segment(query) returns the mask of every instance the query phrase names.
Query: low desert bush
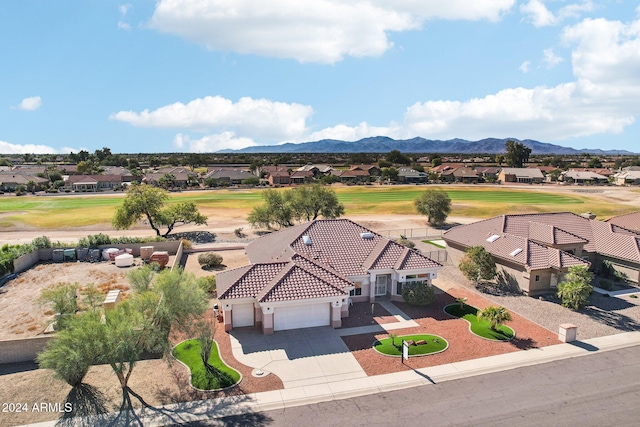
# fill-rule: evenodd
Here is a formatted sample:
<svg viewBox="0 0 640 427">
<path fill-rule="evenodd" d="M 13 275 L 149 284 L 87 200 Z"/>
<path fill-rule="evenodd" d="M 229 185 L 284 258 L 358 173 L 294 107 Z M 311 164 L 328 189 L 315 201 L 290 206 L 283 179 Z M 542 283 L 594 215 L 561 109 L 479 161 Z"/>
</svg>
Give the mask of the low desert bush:
<svg viewBox="0 0 640 427">
<path fill-rule="evenodd" d="M 212 252 L 208 252 L 198 255 L 198 261 L 202 268 L 214 268 L 218 267 L 222 265 L 223 259 L 219 254 Z"/>
</svg>

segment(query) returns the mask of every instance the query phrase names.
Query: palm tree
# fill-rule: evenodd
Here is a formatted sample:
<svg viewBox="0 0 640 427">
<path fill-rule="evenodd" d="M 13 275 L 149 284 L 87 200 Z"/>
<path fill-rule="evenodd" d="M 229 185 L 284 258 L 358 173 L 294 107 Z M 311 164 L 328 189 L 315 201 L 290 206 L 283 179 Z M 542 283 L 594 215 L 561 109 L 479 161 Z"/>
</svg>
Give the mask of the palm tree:
<svg viewBox="0 0 640 427">
<path fill-rule="evenodd" d="M 495 330 L 506 321 L 511 321 L 512 319 L 510 312 L 506 308 L 502 306 L 488 306 L 483 310 L 478 313 L 478 318 L 482 320 L 486 320 L 490 322 L 491 326 L 491 330 Z"/>
</svg>

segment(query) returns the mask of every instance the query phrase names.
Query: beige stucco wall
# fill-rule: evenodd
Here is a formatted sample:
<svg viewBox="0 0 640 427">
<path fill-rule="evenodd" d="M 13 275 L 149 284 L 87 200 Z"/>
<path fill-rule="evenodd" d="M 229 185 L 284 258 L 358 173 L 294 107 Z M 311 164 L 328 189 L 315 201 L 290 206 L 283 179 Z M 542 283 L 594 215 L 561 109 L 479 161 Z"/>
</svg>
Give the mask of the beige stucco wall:
<svg viewBox="0 0 640 427">
<path fill-rule="evenodd" d="M 29 362 L 34 361 L 38 353 L 44 350 L 45 347 L 49 340 L 53 338 L 53 335 L 47 335 L 30 338 L 15 340 L 0 341 L 0 364 L 9 363 Z"/>
</svg>

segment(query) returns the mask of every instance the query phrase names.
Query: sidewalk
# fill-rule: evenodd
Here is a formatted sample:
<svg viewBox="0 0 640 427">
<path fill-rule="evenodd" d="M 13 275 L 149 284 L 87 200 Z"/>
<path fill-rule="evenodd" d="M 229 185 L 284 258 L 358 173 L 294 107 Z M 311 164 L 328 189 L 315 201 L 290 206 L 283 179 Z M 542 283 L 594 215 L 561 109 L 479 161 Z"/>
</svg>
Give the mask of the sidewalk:
<svg viewBox="0 0 640 427">
<path fill-rule="evenodd" d="M 325 384 L 312 385 L 240 396 L 202 401 L 167 405 L 161 408 L 170 414 L 173 420 L 149 411 L 137 411 L 146 426 L 158 426 L 178 420 L 182 423 L 248 413 L 266 411 L 373 394 L 454 380 L 462 378 L 502 371 L 613 350 L 640 345 L 640 332 L 630 332 L 608 336 L 510 353 L 415 370 L 362 378 L 337 381 Z M 29 424 L 37 427 L 54 426 L 57 421 Z"/>
</svg>

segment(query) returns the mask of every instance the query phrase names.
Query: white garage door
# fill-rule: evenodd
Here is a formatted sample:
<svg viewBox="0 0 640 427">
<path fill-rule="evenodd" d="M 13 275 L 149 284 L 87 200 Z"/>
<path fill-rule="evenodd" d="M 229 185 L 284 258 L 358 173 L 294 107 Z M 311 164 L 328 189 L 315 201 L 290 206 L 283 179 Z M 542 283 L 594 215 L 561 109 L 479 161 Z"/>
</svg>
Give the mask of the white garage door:
<svg viewBox="0 0 640 427">
<path fill-rule="evenodd" d="M 320 304 L 305 305 L 285 307 L 277 307 L 274 312 L 274 331 L 321 326 L 325 326 L 330 324 L 330 312 L 331 308 L 329 303 L 322 303 Z"/>
<path fill-rule="evenodd" d="M 248 304 L 243 304 L 233 305 L 232 310 L 232 326 L 237 327 L 254 326 L 254 307 L 252 303 Z"/>
</svg>

